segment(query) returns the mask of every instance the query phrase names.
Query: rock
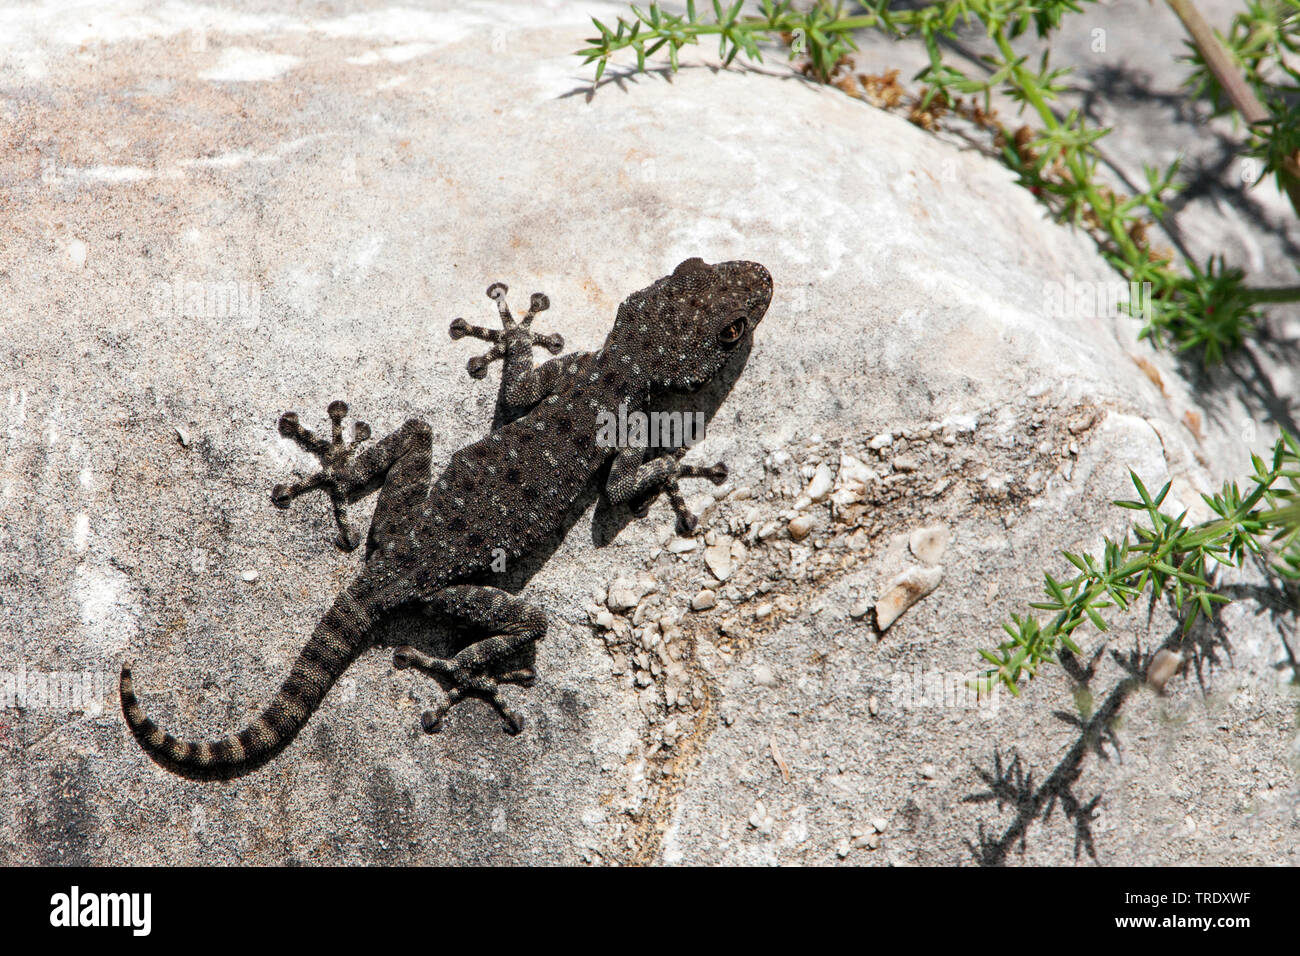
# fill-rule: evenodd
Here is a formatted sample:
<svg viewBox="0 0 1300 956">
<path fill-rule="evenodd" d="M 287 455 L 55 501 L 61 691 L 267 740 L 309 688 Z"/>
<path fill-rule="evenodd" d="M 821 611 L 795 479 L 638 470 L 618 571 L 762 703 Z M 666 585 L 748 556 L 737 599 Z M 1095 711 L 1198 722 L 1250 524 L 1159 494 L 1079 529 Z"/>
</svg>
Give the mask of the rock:
<svg viewBox="0 0 1300 956">
<path fill-rule="evenodd" d="M 705 549 L 704 556 L 705 564 L 716 578 L 720 581 L 726 581 L 732 571 L 732 540 L 724 536 L 719 536 L 716 541 Z"/>
<path fill-rule="evenodd" d="M 664 548 L 671 553 L 678 554 L 687 553 L 694 550 L 698 547 L 699 542 L 697 538 L 689 537 L 674 537 Z"/>
<path fill-rule="evenodd" d="M 1170 678 L 1174 676 L 1182 666 L 1184 658 L 1181 653 L 1165 648 L 1160 648 L 1153 657 L 1147 672 L 1147 683 L 1158 693 L 1163 693 L 1166 685 Z"/>
<path fill-rule="evenodd" d="M 854 836 L 852 846 L 857 849 L 877 849 L 881 844 L 881 838 L 880 833 L 866 833 Z"/>
<path fill-rule="evenodd" d="M 801 514 L 789 522 L 788 529 L 791 539 L 798 541 L 802 540 L 808 536 L 814 524 L 814 520 L 811 515 Z"/>
<path fill-rule="evenodd" d="M 938 564 L 950 539 L 950 531 L 946 525 L 936 524 L 917 529 L 909 537 L 909 548 L 914 556 L 926 564 L 933 565 Z"/>
<path fill-rule="evenodd" d="M 710 609 L 716 606 L 716 595 L 713 590 L 706 588 L 700 590 L 692 600 L 691 605 L 692 609 L 696 611 L 702 611 Z"/>
<path fill-rule="evenodd" d="M 634 608 L 644 593 L 637 581 L 624 577 L 619 577 L 610 585 L 605 604 L 611 611 L 620 612 Z"/>
<path fill-rule="evenodd" d="M 239 576 L 242 581 L 250 583 L 256 581 L 258 577 L 258 571 L 250 569 L 240 572 Z"/>
<path fill-rule="evenodd" d="M 715 71 L 716 46 L 687 46 L 672 82 L 620 75 L 635 56 L 619 52 L 598 89 L 569 51 L 584 46 L 594 5 L 426 2 L 410 15 L 325 4 L 142 4 L 102 0 L 93 16 L 67 17 L 43 4 L 7 4 L 0 41 L 7 97 L 19 116 L 4 211 L 3 457 L 0 492 L 8 671 L 105 673 L 104 715 L 9 706 L 0 790 L 0 847 L 8 864 L 499 865 L 680 861 L 685 864 L 825 863 L 863 807 L 924 805 L 890 859 L 963 865 L 982 827 L 996 841 L 1015 820 L 1015 807 L 962 801 L 994 765 L 999 728 L 1010 728 L 1025 773 L 1043 781 L 1076 739 L 1052 714 L 1072 707 L 1059 669 L 1003 705 L 996 721 L 885 705 L 893 674 L 980 668 L 974 649 L 1001 641 L 1000 620 L 1039 599 L 1040 572 L 1070 573 L 1059 555 L 1123 526 L 1110 500 L 1132 497 L 1129 467 L 1153 490 L 1176 477 L 1195 495 L 1243 478 L 1271 435 L 1269 416 L 1231 374 L 1191 387 L 1177 358 L 1137 339 L 1142 321 L 1108 312 L 1045 308 L 1053 285 L 1125 286 L 1083 232 L 1056 223 L 1000 162 L 795 75 L 785 62 Z M 411 414 L 435 431 L 435 465 L 485 434 L 500 368 L 473 384 L 464 363 L 484 346 L 444 339 L 450 318 L 496 328 L 487 282 L 505 280 L 516 316 L 536 290 L 554 303 L 533 325 L 581 352 L 601 347 L 620 302 L 693 256 L 760 259 L 776 277 L 776 296 L 737 377 L 707 392 L 722 402 L 691 462 L 725 461 L 755 495 L 713 513 L 756 508 L 751 553 L 724 586 L 763 592 L 774 613 L 759 627 L 745 613 L 709 656 L 708 686 L 674 695 L 708 707 L 680 772 L 659 772 L 668 667 L 660 681 L 589 635 L 565 632 L 617 578 L 660 567 L 665 607 L 684 612 L 682 649 L 705 648 L 720 616 L 687 610 L 709 570 L 637 519 L 609 533 L 604 506 L 588 507 L 535 570 L 511 559 L 521 598 L 545 608 L 553 633 L 536 650 L 536 685 L 502 689 L 528 726 L 511 738 L 481 701 L 457 706 L 438 737 L 414 731 L 439 688 L 374 648 L 355 662 L 294 743 L 252 776 L 227 784 L 183 781 L 152 765 L 122 730 L 112 699 L 117 667 L 133 659 L 141 698 L 168 731 L 215 736 L 263 705 L 362 556 L 332 552 L 328 499 L 316 492 L 280 512 L 265 500 L 273 483 L 305 478 L 315 462 L 274 431 L 279 412 L 296 407 L 305 427 L 328 434 L 324 404 L 344 396 L 382 439 Z M 1277 683 L 1278 621 L 1245 605 L 1215 616 L 1231 649 L 1210 677 L 1252 691 L 1250 707 L 1179 713 L 1169 722 L 1132 694 L 1113 727 L 1133 774 L 1085 754 L 1078 797 L 1124 808 L 1092 833 L 1102 862 L 1296 865 L 1291 815 L 1234 809 L 1257 763 L 1275 780 L 1294 758 L 1294 689 Z M 980 540 L 1006 515 L 1006 549 L 962 570 L 934 632 L 876 645 L 835 613 L 811 613 L 878 590 L 888 540 L 929 522 Z M 784 511 L 807 489 L 793 463 L 886 460 L 867 440 L 887 430 L 925 465 L 892 485 L 873 479 L 861 523 L 882 554 L 836 546 L 850 528 L 811 531 L 794 579 Z M 1222 206 L 1232 228 L 1182 230 L 1197 237 L 1227 236 L 1253 287 L 1295 283 L 1280 193 L 1255 188 L 1260 215 L 1241 216 L 1237 163 L 1197 203 Z M 754 800 L 779 804 L 747 775 L 774 735 L 798 763 L 846 762 L 845 790 L 811 778 L 790 798 L 808 802 L 806 846 L 746 830 Z M 1162 6 L 1111 3 L 1067 18 L 1057 52 L 1096 63 L 1087 31 L 1181 43 Z M 1272 348 L 1256 350 L 1249 388 L 1291 397 L 1295 375 L 1268 363 L 1294 347 L 1291 313 L 1268 309 Z M 902 84 L 927 64 L 922 45 L 857 31 L 859 70 L 898 65 Z M 1196 767 L 1196 847 L 1146 839 L 1167 827 L 1171 784 Z M 1111 43 L 1106 71 L 1154 71 L 1156 89 L 1174 88 L 1180 65 L 1139 43 Z M 1032 824 L 1026 863 L 1074 866 L 1072 828 L 1058 817 Z M 1014 500 L 990 499 L 973 474 L 990 474 L 1048 476 Z M 906 763 L 914 752 L 955 771 L 954 786 L 925 785 Z M 1186 123 L 1189 146 L 1214 159 L 1223 138 Z M 1143 613 L 1106 610 L 1116 636 L 1144 630 Z M 1011 452 L 991 439 L 1002 407 L 1018 421 Z M 1065 436 L 1074 471 L 1034 450 Z M 1250 753 L 1239 775 L 1222 756 L 1225 736 Z M 780 680 L 761 688 L 748 672 L 757 653 Z M 209 813 L 203 840 L 184 827 L 197 803 Z M 269 569 L 260 589 L 239 579 L 240 566 Z M 1097 403 L 1109 410 L 1087 430 L 1068 432 Z M 1120 169 L 1178 148 L 1123 153 Z M 1098 696 L 1114 688 L 1105 655 L 1095 683 Z M 1158 367 L 1167 399 L 1130 356 Z M 714 486 L 686 480 L 684 492 L 713 501 Z M 1200 439 L 1180 421 L 1188 409 L 1200 414 Z M 672 523 L 668 501 L 655 501 L 654 522 Z M 373 496 L 352 509 L 362 532 Z M 178 453 L 173 422 L 194 435 Z M 817 223 L 792 243 L 793 219 Z M 728 532 L 709 514 L 700 531 Z"/>
<path fill-rule="evenodd" d="M 883 596 L 875 605 L 877 626 L 882 632 L 888 629 L 900 615 L 917 602 L 932 592 L 942 580 L 942 566 L 929 568 L 912 568 L 893 579 L 886 587 Z"/>
<path fill-rule="evenodd" d="M 864 617 L 871 608 L 871 602 L 866 598 L 858 598 L 850 607 L 849 614 L 851 618 L 856 619 Z"/>
<path fill-rule="evenodd" d="M 834 485 L 834 477 L 830 469 L 825 463 L 821 463 L 817 467 L 810 481 L 806 487 L 804 493 L 811 502 L 819 502 L 824 500 L 830 493 Z"/>
<path fill-rule="evenodd" d="M 857 458 L 846 453 L 842 453 L 836 479 L 836 484 L 841 487 L 854 485 L 863 486 L 878 479 L 878 473 Z"/>
<path fill-rule="evenodd" d="M 869 447 L 874 450 L 881 450 L 892 445 L 894 438 L 892 434 L 886 432 L 877 435 L 870 440 Z"/>
</svg>

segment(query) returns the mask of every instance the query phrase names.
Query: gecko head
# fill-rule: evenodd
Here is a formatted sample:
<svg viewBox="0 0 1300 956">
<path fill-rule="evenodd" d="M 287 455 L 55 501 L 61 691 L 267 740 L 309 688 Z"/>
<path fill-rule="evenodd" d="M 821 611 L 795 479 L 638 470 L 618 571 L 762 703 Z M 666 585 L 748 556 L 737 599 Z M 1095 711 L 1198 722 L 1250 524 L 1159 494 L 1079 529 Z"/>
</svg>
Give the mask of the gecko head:
<svg viewBox="0 0 1300 956">
<path fill-rule="evenodd" d="M 698 257 L 682 261 L 672 273 L 631 296 L 620 306 L 614 328 L 605 346 L 612 359 L 637 365 L 652 387 L 678 391 L 696 391 L 713 378 L 735 352 L 747 346 L 770 304 L 773 286 L 771 275 L 763 265 L 746 260 L 708 264 Z"/>
</svg>

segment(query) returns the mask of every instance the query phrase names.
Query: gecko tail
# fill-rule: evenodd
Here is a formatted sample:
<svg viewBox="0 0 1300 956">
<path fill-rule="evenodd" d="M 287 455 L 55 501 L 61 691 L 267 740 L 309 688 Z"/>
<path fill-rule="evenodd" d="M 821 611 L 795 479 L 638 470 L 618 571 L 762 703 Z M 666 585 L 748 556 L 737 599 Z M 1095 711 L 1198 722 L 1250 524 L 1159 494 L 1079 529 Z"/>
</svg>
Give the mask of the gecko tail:
<svg viewBox="0 0 1300 956">
<path fill-rule="evenodd" d="M 182 741 L 147 716 L 135 692 L 130 664 L 123 666 L 120 677 L 120 698 L 125 721 L 142 748 L 162 766 L 183 776 L 205 779 L 235 777 L 256 769 L 284 749 L 303 728 L 335 682 L 370 642 L 371 616 L 349 590 L 344 590 L 316 627 L 278 691 L 260 715 L 239 732 L 211 741 Z"/>
</svg>

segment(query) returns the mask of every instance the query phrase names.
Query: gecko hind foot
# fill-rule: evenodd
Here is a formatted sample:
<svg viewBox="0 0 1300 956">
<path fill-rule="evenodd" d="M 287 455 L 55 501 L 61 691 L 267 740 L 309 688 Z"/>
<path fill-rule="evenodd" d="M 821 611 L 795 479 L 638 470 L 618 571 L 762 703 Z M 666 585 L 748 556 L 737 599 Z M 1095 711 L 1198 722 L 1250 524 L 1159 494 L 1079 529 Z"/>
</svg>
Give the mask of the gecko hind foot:
<svg viewBox="0 0 1300 956">
<path fill-rule="evenodd" d="M 507 734 L 516 735 L 523 731 L 525 722 L 523 716 L 512 709 L 500 698 L 499 687 L 500 683 L 513 683 L 525 686 L 531 685 L 536 679 L 535 671 L 529 666 L 507 672 L 497 677 L 469 672 L 451 660 L 433 657 L 407 645 L 394 650 L 393 664 L 398 669 L 415 668 L 423 672 L 448 680 L 452 686 L 448 689 L 446 699 L 433 709 L 427 710 L 421 715 L 421 726 L 425 733 L 433 734 L 441 731 L 443 719 L 452 708 L 467 696 L 477 697 L 490 703 L 502 717 Z"/>
<path fill-rule="evenodd" d="M 491 343 L 492 347 L 487 353 L 471 358 L 466 365 L 471 378 L 482 379 L 492 362 L 504 358 L 511 338 L 523 336 L 531 346 L 540 346 L 552 354 L 559 354 L 565 345 L 562 335 L 534 333 L 530 326 L 535 316 L 550 307 L 549 299 L 542 293 L 532 293 L 528 310 L 519 320 L 515 320 L 505 300 L 508 287 L 504 282 L 495 282 L 487 288 L 487 295 L 497 303 L 502 328 L 498 330 L 471 325 L 458 316 L 450 325 L 449 334 L 453 340 L 470 337 Z"/>
<path fill-rule="evenodd" d="M 348 405 L 339 399 L 328 405 L 327 414 L 331 421 L 331 436 L 327 440 L 302 426 L 296 412 L 288 412 L 279 417 L 278 428 L 280 435 L 292 439 L 320 462 L 321 470 L 306 480 L 292 484 L 276 484 L 271 491 L 272 502 L 276 507 L 287 508 L 297 496 L 318 488 L 326 491 L 331 500 L 338 529 L 336 545 L 346 551 L 353 551 L 360 543 L 360 534 L 348 520 L 345 472 L 359 445 L 371 437 L 371 427 L 363 421 L 354 422 L 352 440 L 345 440 L 343 433 L 343 421 L 348 413 Z"/>
</svg>

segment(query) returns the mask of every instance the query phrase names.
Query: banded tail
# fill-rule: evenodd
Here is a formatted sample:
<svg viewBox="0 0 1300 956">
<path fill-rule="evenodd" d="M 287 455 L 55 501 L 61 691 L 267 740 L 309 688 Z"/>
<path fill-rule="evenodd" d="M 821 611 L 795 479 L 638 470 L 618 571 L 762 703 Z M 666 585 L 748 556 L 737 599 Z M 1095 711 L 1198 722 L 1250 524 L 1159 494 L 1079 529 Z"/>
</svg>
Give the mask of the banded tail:
<svg viewBox="0 0 1300 956">
<path fill-rule="evenodd" d="M 120 697 L 125 720 L 140 745 L 162 765 L 184 776 L 225 778 L 251 771 L 276 755 L 295 738 L 340 675 L 369 644 L 372 617 L 349 589 L 345 589 L 320 621 L 283 684 L 260 716 L 239 732 L 213 741 L 183 741 L 164 731 L 146 715 L 136 695 L 129 665 L 122 668 L 120 679 Z"/>
</svg>

